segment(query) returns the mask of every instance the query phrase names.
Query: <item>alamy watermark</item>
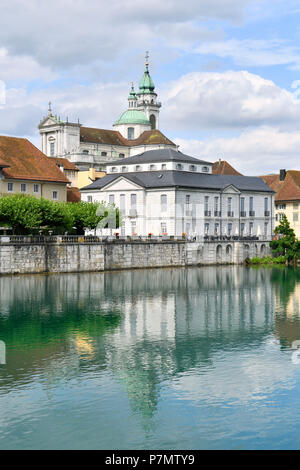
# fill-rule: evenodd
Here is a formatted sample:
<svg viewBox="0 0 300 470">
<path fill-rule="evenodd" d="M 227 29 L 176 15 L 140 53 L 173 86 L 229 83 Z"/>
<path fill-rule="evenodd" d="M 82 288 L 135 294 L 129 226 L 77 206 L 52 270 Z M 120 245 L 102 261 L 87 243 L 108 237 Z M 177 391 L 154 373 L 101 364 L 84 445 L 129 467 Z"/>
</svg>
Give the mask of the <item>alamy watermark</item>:
<svg viewBox="0 0 300 470">
<path fill-rule="evenodd" d="M 6 346 L 4 342 L 0 340 L 0 365 L 5 365 L 6 363 Z"/>
</svg>

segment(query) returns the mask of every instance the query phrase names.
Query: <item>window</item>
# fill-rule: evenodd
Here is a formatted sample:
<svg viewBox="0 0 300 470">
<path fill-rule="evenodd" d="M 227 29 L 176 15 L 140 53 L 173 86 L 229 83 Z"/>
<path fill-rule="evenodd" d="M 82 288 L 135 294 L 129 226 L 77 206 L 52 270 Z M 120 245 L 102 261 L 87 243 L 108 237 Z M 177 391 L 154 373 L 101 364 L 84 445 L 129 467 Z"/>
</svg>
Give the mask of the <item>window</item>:
<svg viewBox="0 0 300 470">
<path fill-rule="evenodd" d="M 245 227 L 245 223 L 241 223 L 241 235 L 243 236 L 244 235 Z"/>
<path fill-rule="evenodd" d="M 103 151 L 101 152 L 101 156 L 107 156 L 107 152 Z"/>
<path fill-rule="evenodd" d="M 296 208 L 296 211 L 299 207 L 299 203 L 295 202 L 297 203 L 293 203 L 293 209 L 295 210 Z"/>
<path fill-rule="evenodd" d="M 265 222 L 264 227 L 264 236 L 266 237 L 268 234 L 268 222 Z"/>
<path fill-rule="evenodd" d="M 51 142 L 50 145 L 50 156 L 54 156 L 55 154 L 55 142 Z"/>
<path fill-rule="evenodd" d="M 296 212 L 294 213 L 293 214 L 293 220 L 294 222 L 298 221 L 298 213 Z"/>
<path fill-rule="evenodd" d="M 136 221 L 131 221 L 131 233 L 132 235 L 136 235 Z"/>
<path fill-rule="evenodd" d="M 115 198 L 115 196 L 113 195 L 109 195 L 109 204 L 114 204 Z"/>
<path fill-rule="evenodd" d="M 125 236 L 125 231 L 126 233 L 125 229 L 125 225 L 124 224 L 121 228 L 121 236 Z"/>
<path fill-rule="evenodd" d="M 142 169 L 143 168 L 139 165 L 136 165 L 135 170 L 136 171 L 141 171 Z"/>
<path fill-rule="evenodd" d="M 249 224 L 249 234 L 252 235 L 253 235 L 253 232 L 254 224 L 255 223 L 251 222 Z"/>
<path fill-rule="evenodd" d="M 268 200 L 267 196 L 264 200 L 264 205 L 265 211 L 268 211 L 269 198 Z"/>
<path fill-rule="evenodd" d="M 190 195 L 186 195 L 186 205 L 187 209 L 189 209 L 190 203 Z"/>
<path fill-rule="evenodd" d="M 120 153 L 119 156 L 119 158 L 124 158 L 125 156 L 125 154 L 124 153 Z"/>
<path fill-rule="evenodd" d="M 26 192 L 27 188 L 26 184 L 25 183 L 21 183 L 21 192 Z"/>
<path fill-rule="evenodd" d="M 230 223 L 228 225 L 228 236 L 231 236 L 232 234 L 232 229 L 233 225 L 234 224 Z"/>
<path fill-rule="evenodd" d="M 131 207 L 132 209 L 136 209 L 137 199 L 137 195 L 135 194 L 131 194 Z"/>
<path fill-rule="evenodd" d="M 117 172 L 117 167 L 111 167 L 111 172 Z"/>
<path fill-rule="evenodd" d="M 133 140 L 134 138 L 134 129 L 133 127 L 129 127 L 127 130 L 128 136 L 128 140 Z"/>
<path fill-rule="evenodd" d="M 176 165 L 176 169 L 179 170 L 183 170 L 183 165 L 179 163 L 177 164 Z"/>
<path fill-rule="evenodd" d="M 202 172 L 207 173 L 209 172 L 209 167 L 205 166 L 203 167 L 202 168 Z"/>
<path fill-rule="evenodd" d="M 83 152 L 81 153 L 85 154 L 89 154 L 89 150 L 83 150 Z"/>
<path fill-rule="evenodd" d="M 204 226 L 204 231 L 205 235 L 208 235 L 209 233 L 209 223 L 205 223 Z"/>
<path fill-rule="evenodd" d="M 39 184 L 34 184 L 34 193 L 39 193 Z"/>
<path fill-rule="evenodd" d="M 231 212 L 232 210 L 232 197 L 228 197 L 227 202 L 228 208 L 228 212 Z"/>
<path fill-rule="evenodd" d="M 190 223 L 186 223 L 186 230 L 185 230 L 187 235 L 189 235 L 190 231 Z"/>
<path fill-rule="evenodd" d="M 12 192 L 13 190 L 13 183 L 8 183 L 7 188 L 8 192 Z"/>
<path fill-rule="evenodd" d="M 253 210 L 253 199 L 252 195 L 249 199 L 249 211 L 252 212 Z"/>
<path fill-rule="evenodd" d="M 157 168 L 155 164 L 151 164 L 149 168 L 151 171 L 158 169 Z"/>
<path fill-rule="evenodd" d="M 205 212 L 207 212 L 209 207 L 209 196 L 205 196 L 204 201 L 204 208 Z"/>
<path fill-rule="evenodd" d="M 162 170 L 166 170 L 167 169 L 167 165 L 166 164 L 162 164 L 161 167 Z"/>
<path fill-rule="evenodd" d="M 244 213 L 245 211 L 245 198 L 243 197 L 241 197 L 241 213 Z"/>
<path fill-rule="evenodd" d="M 219 233 L 219 223 L 215 223 L 215 235 L 217 236 Z"/>
<path fill-rule="evenodd" d="M 52 195 L 53 200 L 57 200 L 58 198 L 58 191 L 54 191 L 53 190 Z"/>
<path fill-rule="evenodd" d="M 126 206 L 125 205 L 126 203 L 125 194 L 121 194 L 120 197 L 120 209 L 124 214 Z"/>
<path fill-rule="evenodd" d="M 196 166 L 194 165 L 190 165 L 189 168 L 190 171 L 196 171 Z"/>
<path fill-rule="evenodd" d="M 219 197 L 217 196 L 215 197 L 214 198 L 214 206 L 215 216 L 218 216 L 219 214 Z"/>
<path fill-rule="evenodd" d="M 278 209 L 285 210 L 286 208 L 286 204 L 279 204 L 277 207 Z"/>
<path fill-rule="evenodd" d="M 152 115 L 154 114 L 150 115 L 151 130 L 157 129 L 156 128 L 156 119 L 154 115 Z"/>
<path fill-rule="evenodd" d="M 162 212 L 166 212 L 167 210 L 167 195 L 161 195 L 161 210 Z"/>
<path fill-rule="evenodd" d="M 93 201 L 93 197 L 91 196 L 87 196 L 87 202 L 92 203 Z"/>
<path fill-rule="evenodd" d="M 161 231 L 162 235 L 166 235 L 167 233 L 167 224 L 164 222 L 162 222 L 161 225 Z"/>
<path fill-rule="evenodd" d="M 129 169 L 125 166 L 122 166 L 122 172 L 127 172 L 128 170 Z"/>
<path fill-rule="evenodd" d="M 279 215 L 279 221 L 282 221 L 284 217 L 285 214 L 281 213 Z"/>
</svg>

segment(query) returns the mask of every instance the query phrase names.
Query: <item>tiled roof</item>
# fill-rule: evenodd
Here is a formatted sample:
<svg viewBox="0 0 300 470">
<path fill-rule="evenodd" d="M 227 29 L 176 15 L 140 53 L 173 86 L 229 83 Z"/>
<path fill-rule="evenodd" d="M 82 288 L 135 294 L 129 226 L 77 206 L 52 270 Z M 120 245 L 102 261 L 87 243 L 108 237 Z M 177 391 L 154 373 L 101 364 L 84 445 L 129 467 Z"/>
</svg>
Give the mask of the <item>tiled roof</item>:
<svg viewBox="0 0 300 470">
<path fill-rule="evenodd" d="M 300 200 L 300 171 L 292 170 L 287 170 L 285 178 L 282 182 L 279 175 L 272 175 L 260 176 L 276 193 L 275 200 L 276 202 L 287 201 Z"/>
<path fill-rule="evenodd" d="M 74 187 L 67 187 L 67 202 L 70 202 L 75 203 L 80 201 L 81 199 L 81 194 L 78 188 Z"/>
<path fill-rule="evenodd" d="M 223 190 L 227 187 L 231 185 L 242 191 L 273 192 L 264 182 L 260 177 L 250 177 L 234 175 L 217 175 L 198 173 L 194 173 L 179 171 L 154 171 L 152 172 L 131 172 L 123 174 L 110 174 L 81 189 L 84 190 L 97 190 L 101 189 L 118 178 L 123 177 L 133 182 L 142 187 L 149 188 L 178 187 L 205 189 Z"/>
<path fill-rule="evenodd" d="M 124 158 L 107 162 L 107 165 L 115 165 L 140 164 L 147 163 L 166 162 L 171 161 L 184 162 L 196 164 L 200 164 L 211 165 L 211 162 L 200 160 L 194 157 L 189 156 L 177 150 L 170 148 L 158 148 L 158 149 L 146 151 L 132 157 Z"/>
<path fill-rule="evenodd" d="M 231 166 L 227 161 L 223 161 L 219 160 L 219 161 L 213 163 L 212 172 L 213 174 L 222 175 L 238 175 L 242 176 L 241 173 L 240 173 Z"/>
<path fill-rule="evenodd" d="M 157 145 L 162 144 L 175 146 L 175 144 L 165 136 L 158 130 L 144 131 L 137 139 L 133 140 L 128 140 L 123 137 L 120 132 L 112 130 L 92 128 L 82 127 L 80 129 L 80 142 L 102 144 L 124 146 L 130 147 L 144 145 Z"/>
<path fill-rule="evenodd" d="M 66 158 L 52 157 L 47 157 L 52 161 L 56 161 L 54 162 L 58 165 L 56 166 L 63 166 L 64 170 L 68 170 L 79 171 L 79 169 L 71 162 L 67 159 Z"/>
<path fill-rule="evenodd" d="M 6 178 L 17 179 L 58 182 L 65 183 L 69 183 L 69 181 L 64 174 L 51 159 L 47 157 L 30 142 L 27 139 L 3 136 L 0 136 L 0 159 L 10 167 L 2 169 L 3 174 Z"/>
</svg>

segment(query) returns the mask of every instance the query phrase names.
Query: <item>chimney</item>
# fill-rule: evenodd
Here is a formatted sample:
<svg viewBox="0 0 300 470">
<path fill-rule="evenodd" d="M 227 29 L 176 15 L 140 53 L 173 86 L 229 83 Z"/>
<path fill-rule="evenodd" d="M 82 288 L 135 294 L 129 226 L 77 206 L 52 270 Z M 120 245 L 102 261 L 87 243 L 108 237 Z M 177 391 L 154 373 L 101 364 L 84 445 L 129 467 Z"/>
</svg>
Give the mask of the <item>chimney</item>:
<svg viewBox="0 0 300 470">
<path fill-rule="evenodd" d="M 285 169 L 281 169 L 280 172 L 280 181 L 284 181 L 286 176 L 286 171 Z"/>
</svg>

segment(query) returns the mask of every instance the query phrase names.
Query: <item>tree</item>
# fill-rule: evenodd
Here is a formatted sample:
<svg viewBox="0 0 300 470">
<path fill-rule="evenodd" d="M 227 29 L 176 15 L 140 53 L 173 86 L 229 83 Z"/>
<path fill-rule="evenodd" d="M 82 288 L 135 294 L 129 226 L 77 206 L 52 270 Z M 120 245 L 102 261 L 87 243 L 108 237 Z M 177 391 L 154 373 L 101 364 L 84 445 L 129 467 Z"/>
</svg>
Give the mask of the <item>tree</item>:
<svg viewBox="0 0 300 470">
<path fill-rule="evenodd" d="M 43 229 L 48 231 L 50 230 L 54 232 L 55 234 L 59 234 L 72 231 L 72 228 L 74 224 L 74 218 L 71 212 L 69 211 L 64 203 L 55 202 L 42 198 L 38 201 L 40 201 L 40 206 L 42 214 L 42 221 Z"/>
<path fill-rule="evenodd" d="M 290 224 L 286 216 L 284 215 L 282 220 L 279 225 L 275 228 L 274 232 L 277 237 L 270 244 L 274 254 L 285 256 L 288 262 L 294 261 L 295 263 L 300 257 L 300 243 L 297 238 L 294 231 L 290 226 Z"/>
<path fill-rule="evenodd" d="M 25 195 L 11 195 L 7 196 L 5 195 L 0 198 L 0 224 L 12 228 L 14 234 L 21 235 L 32 234 L 37 232 L 42 222 L 42 212 L 40 206 L 39 200 L 33 196 Z"/>
<path fill-rule="evenodd" d="M 108 205 L 104 203 L 96 203 L 98 202 L 91 203 L 82 201 L 77 203 L 67 203 L 68 210 L 73 218 L 73 222 L 76 234 L 81 235 L 85 234 L 85 230 L 94 230 L 98 228 L 106 228 L 108 227 L 115 228 L 119 227 L 120 219 L 119 209 L 112 205 Z"/>
</svg>

